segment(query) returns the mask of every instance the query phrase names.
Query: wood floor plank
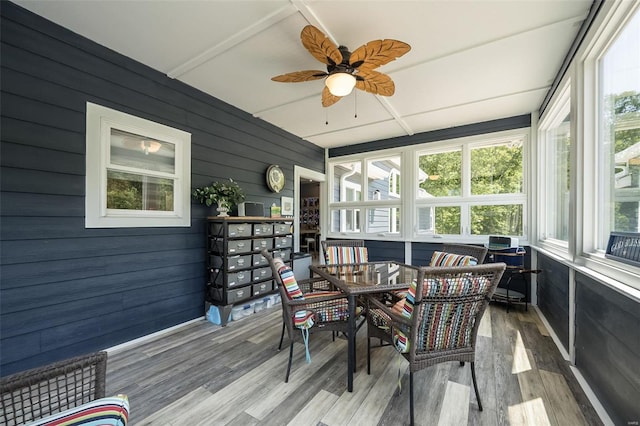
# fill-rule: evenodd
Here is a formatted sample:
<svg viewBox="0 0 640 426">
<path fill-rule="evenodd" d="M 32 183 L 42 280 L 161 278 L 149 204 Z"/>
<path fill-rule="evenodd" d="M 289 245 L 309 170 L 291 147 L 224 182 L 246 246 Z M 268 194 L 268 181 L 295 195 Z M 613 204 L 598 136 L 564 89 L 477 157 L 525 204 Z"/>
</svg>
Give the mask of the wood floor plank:
<svg viewBox="0 0 640 426">
<path fill-rule="evenodd" d="M 516 315 L 510 315 L 501 304 L 496 306 L 491 306 L 491 319 L 493 346 L 494 351 L 512 355 L 516 337 L 515 337 L 520 325 Z"/>
<path fill-rule="evenodd" d="M 339 396 L 321 390 L 288 424 L 290 426 L 297 426 L 301 424 L 317 424 L 326 412 L 331 409 L 331 407 L 335 402 Z"/>
<path fill-rule="evenodd" d="M 518 311 L 518 316 L 520 321 L 525 322 L 530 322 L 536 324 L 541 335 L 546 336 L 550 336 L 549 332 L 543 323 L 533 309 L 529 309 L 528 311 Z"/>
<path fill-rule="evenodd" d="M 415 418 L 417 423 L 421 425 L 437 425 L 438 419 L 444 396 L 446 384 L 448 381 L 451 368 L 450 363 L 442 363 L 414 373 Z M 384 414 L 379 423 L 380 426 L 386 425 L 393 426 L 400 424 L 409 424 L 409 374 L 406 372 L 402 379 L 402 392 L 393 394 L 392 398 Z"/>
<path fill-rule="evenodd" d="M 172 334 L 170 339 L 165 338 L 160 341 L 141 350 L 141 352 L 148 356 L 153 356 L 167 350 L 182 346 L 189 342 L 202 339 L 214 333 L 216 333 L 219 326 L 209 323 L 205 323 L 206 326 L 202 326 L 202 323 L 194 323 L 187 330 L 183 330 Z"/>
<path fill-rule="evenodd" d="M 559 373 L 567 369 L 566 362 L 562 358 L 552 339 L 549 337 L 541 335 L 537 326 L 532 323 L 522 323 L 521 330 L 521 335 L 526 346 L 531 349 L 535 361 L 539 368 Z"/>
<path fill-rule="evenodd" d="M 450 426 L 463 424 L 467 422 L 469 406 L 469 387 L 455 382 L 449 381 L 447 384 L 444 398 L 438 421 L 438 426 Z"/>
<path fill-rule="evenodd" d="M 183 416 L 184 424 L 193 425 L 198 424 L 202 421 L 208 420 L 212 424 L 225 424 L 233 419 L 238 411 L 237 407 L 251 403 L 255 394 L 259 393 L 260 389 L 264 390 L 266 386 L 275 382 L 275 378 L 273 372 L 276 366 L 280 365 L 287 360 L 288 356 L 285 352 L 280 352 L 264 363 L 254 368 L 248 373 L 243 375 L 230 384 L 199 403 Z"/>
<path fill-rule="evenodd" d="M 326 425 L 339 425 L 349 421 L 354 415 L 374 385 L 379 379 L 389 364 L 396 357 L 400 357 L 395 350 L 388 350 L 391 348 L 372 348 L 371 353 L 371 374 L 367 374 L 364 365 L 354 377 L 354 392 L 346 392 L 343 385 L 342 391 L 338 399 L 332 407 L 325 414 L 320 421 Z M 394 387 L 391 383 L 387 386 Z"/>
<path fill-rule="evenodd" d="M 249 402 L 245 410 L 247 413 L 256 418 L 262 420 L 272 411 L 273 407 L 280 405 L 289 398 L 291 394 L 296 393 L 300 387 L 304 385 L 309 376 L 324 368 L 328 361 L 332 360 L 337 355 L 343 354 L 346 350 L 346 341 L 336 340 L 318 352 L 313 354 L 311 362 L 304 367 L 291 372 L 289 382 L 285 383 L 282 378 L 279 381 L 271 390 L 268 394 Z M 346 364 L 345 362 L 340 370 L 344 370 L 346 376 Z M 300 348 L 299 353 L 305 349 Z"/>
<path fill-rule="evenodd" d="M 399 357 L 394 357 L 394 359 L 387 363 L 386 367 L 367 393 L 361 404 L 355 412 L 349 421 L 355 425 L 372 425 L 378 423 L 383 414 L 389 399 L 393 395 L 396 390 L 396 384 L 398 379 L 398 375 L 403 376 L 408 367 L 408 363 L 402 359 L 398 362 Z M 383 349 L 394 349 L 388 348 L 380 348 Z"/>
<path fill-rule="evenodd" d="M 532 369 L 530 360 L 529 359 L 529 353 L 526 348 L 520 332 L 516 330 L 515 336 L 515 340 L 513 350 L 513 360 L 512 373 L 517 374 L 521 372 L 529 371 Z"/>
<path fill-rule="evenodd" d="M 211 396 L 210 392 L 200 386 L 181 398 L 175 400 L 162 409 L 157 411 L 134 424 L 141 426 L 152 426 L 160 424 L 173 425 L 184 425 L 183 413 L 189 413 L 192 409 Z M 136 412 L 137 407 L 134 405 L 132 408 L 132 414 Z"/>
<path fill-rule="evenodd" d="M 478 336 L 481 336 L 491 338 L 492 336 L 492 331 L 491 316 L 490 314 L 487 310 L 484 315 L 482 317 L 480 323 L 478 327 Z"/>
<path fill-rule="evenodd" d="M 346 374 L 345 368 L 346 364 L 344 360 L 338 361 L 345 354 L 339 354 L 328 360 L 324 367 L 319 369 L 305 380 L 303 385 L 299 387 L 296 391 L 290 394 L 288 398 L 275 407 L 266 415 L 261 424 L 268 426 L 278 426 L 289 423 L 298 413 L 302 409 L 313 399 L 318 392 L 327 392 L 325 389 L 327 381 L 341 381 Z M 343 391 L 346 387 L 346 380 L 341 388 Z"/>
<path fill-rule="evenodd" d="M 480 411 L 476 398 L 475 391 L 470 391 L 470 406 L 468 423 L 474 425 L 497 425 L 497 418 L 495 409 L 496 405 L 496 391 L 494 360 L 494 354 L 492 350 L 492 339 L 485 337 L 479 336 L 477 341 L 476 350 L 476 376 L 481 400 L 483 407 L 483 411 Z M 463 370 L 470 370 L 470 366 L 465 366 Z M 470 386 L 472 386 L 471 380 L 469 380 Z"/>
<path fill-rule="evenodd" d="M 288 356 L 288 339 L 282 352 L 277 350 L 282 321 L 280 305 L 222 327 L 204 321 L 192 323 L 171 333 L 125 347 L 109 354 L 107 377 L 107 393 L 127 393 L 131 404 L 130 425 L 264 425 L 337 426 L 358 424 L 385 426 L 409 424 L 409 389 L 407 363 L 392 347 L 372 349 L 372 375 L 366 375 L 366 326 L 356 336 L 357 354 L 353 393 L 346 392 L 346 340 L 341 337 L 332 342 L 331 333 L 318 333 L 312 336 L 310 347 L 312 362 L 306 365 L 303 345 L 296 343 L 290 384 L 283 383 Z M 486 313 L 477 342 L 476 372 L 484 410 L 479 412 L 473 389 L 469 366 L 460 367 L 457 362 L 443 363 L 415 373 L 416 422 L 420 425 L 455 424 L 483 425 L 534 425 L 544 423 L 543 412 L 554 411 L 548 416 L 550 424 L 602 424 L 550 338 L 541 333 L 535 310 L 526 312 L 513 309 L 507 314 L 504 306 L 492 304 Z M 401 368 L 402 394 L 397 394 L 398 364 Z"/>
<path fill-rule="evenodd" d="M 494 354 L 496 396 L 496 409 L 498 425 L 522 425 L 526 424 L 526 416 L 523 409 L 519 385 L 517 377 L 513 372 L 513 356 L 499 352 Z"/>
<path fill-rule="evenodd" d="M 494 365 L 495 359 L 492 350 L 492 339 L 482 337 L 478 337 L 476 348 L 476 377 L 481 400 L 484 407 L 495 407 L 496 401 L 495 366 Z M 477 412 L 478 409 L 475 392 L 472 391 L 471 402 Z M 470 370 L 470 366 L 463 367 Z"/>
<path fill-rule="evenodd" d="M 538 370 L 546 391 L 549 395 L 551 410 L 557 420 L 557 425 L 580 424 L 587 424 L 585 419 L 576 401 L 563 376 L 559 374 L 542 370 Z"/>
<path fill-rule="evenodd" d="M 564 426 L 558 423 L 551 409 L 551 403 L 545 389 L 539 372 L 534 363 L 532 363 L 533 368 L 523 371 L 518 371 L 517 376 L 523 403 L 523 408 L 527 419 L 527 423 L 532 425 L 551 426 Z M 529 354 L 531 350 L 526 350 Z"/>
</svg>

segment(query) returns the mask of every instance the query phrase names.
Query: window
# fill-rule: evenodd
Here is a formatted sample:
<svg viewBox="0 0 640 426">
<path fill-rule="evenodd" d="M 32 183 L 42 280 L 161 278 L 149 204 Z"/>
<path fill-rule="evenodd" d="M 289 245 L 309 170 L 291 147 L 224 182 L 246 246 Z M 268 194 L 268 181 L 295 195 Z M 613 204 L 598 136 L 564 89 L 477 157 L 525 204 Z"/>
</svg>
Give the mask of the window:
<svg viewBox="0 0 640 426">
<path fill-rule="evenodd" d="M 462 171 L 462 151 L 459 147 L 451 151 L 443 151 L 419 155 L 418 160 L 419 173 L 418 180 L 418 198 L 443 197 L 458 196 L 462 194 L 462 179 L 461 175 Z"/>
<path fill-rule="evenodd" d="M 397 154 L 389 155 L 382 154 L 374 158 L 360 157 L 347 160 L 338 160 L 329 164 L 328 168 L 331 172 L 331 187 L 330 220 L 330 232 L 336 234 L 344 234 L 353 233 L 381 235 L 399 234 L 401 227 L 401 177 L 402 173 L 401 156 Z"/>
<path fill-rule="evenodd" d="M 360 200 L 362 188 L 361 177 L 361 162 L 358 161 L 333 164 L 332 172 L 333 180 L 331 200 L 335 202 L 356 201 Z"/>
<path fill-rule="evenodd" d="M 640 11 L 636 13 L 604 52 L 599 61 L 598 97 L 599 97 L 597 152 L 597 166 L 601 173 L 598 177 L 597 185 L 598 199 L 602 201 L 597 206 L 596 221 L 597 227 L 596 250 L 605 250 L 611 231 L 640 232 L 640 44 Z"/>
<path fill-rule="evenodd" d="M 400 175 L 401 161 L 399 156 L 379 158 L 367 161 L 367 170 L 368 200 L 385 200 L 396 199 L 400 197 Z"/>
<path fill-rule="evenodd" d="M 416 153 L 416 159 L 418 172 L 416 178 L 417 235 L 430 235 L 477 236 L 500 235 L 523 236 L 525 232 L 524 215 L 524 205 L 526 198 L 524 190 L 523 167 L 524 163 L 523 150 L 526 137 L 521 131 L 509 133 L 503 137 L 487 135 L 469 140 L 463 144 L 459 142 L 443 143 L 439 147 Z"/>
<path fill-rule="evenodd" d="M 185 132 L 87 102 L 87 123 L 86 146 L 87 151 L 86 190 L 86 207 L 85 226 L 89 228 L 100 227 L 135 227 L 190 226 L 190 134 Z"/>
<path fill-rule="evenodd" d="M 571 127 L 570 104 L 570 84 L 566 84 L 560 93 L 557 99 L 550 107 L 547 116 L 540 126 L 539 136 L 540 144 L 538 171 L 540 178 L 540 192 L 538 212 L 541 236 L 541 240 L 560 243 L 563 247 L 567 247 L 569 236 L 570 175 Z"/>
<path fill-rule="evenodd" d="M 331 218 L 330 234 L 358 233 L 378 238 L 431 241 L 445 235 L 460 240 L 484 242 L 488 235 L 512 235 L 525 240 L 526 220 L 525 150 L 529 129 L 515 130 L 454 140 L 434 142 L 407 148 L 402 152 L 382 151 L 338 158 L 328 163 L 328 170 L 332 171 L 333 194 L 330 206 Z M 353 188 L 353 196 L 348 188 Z"/>
<path fill-rule="evenodd" d="M 389 178 L 388 176 L 389 184 L 389 196 L 397 198 L 400 197 L 400 172 L 394 168 L 389 173 Z"/>
</svg>

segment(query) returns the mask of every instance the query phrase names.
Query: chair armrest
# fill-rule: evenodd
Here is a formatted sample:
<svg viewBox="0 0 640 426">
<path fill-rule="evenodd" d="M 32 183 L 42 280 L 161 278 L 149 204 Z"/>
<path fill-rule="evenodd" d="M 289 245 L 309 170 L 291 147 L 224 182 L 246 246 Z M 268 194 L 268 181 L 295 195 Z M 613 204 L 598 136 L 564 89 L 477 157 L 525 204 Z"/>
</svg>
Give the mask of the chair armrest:
<svg viewBox="0 0 640 426">
<path fill-rule="evenodd" d="M 105 385 L 107 357 L 107 352 L 97 352 L 60 361 L 47 365 L 4 377 L 0 381 L 0 423 L 7 424 L 14 422 L 22 423 L 49 415 L 64 410 L 75 407 L 105 396 Z"/>
<path fill-rule="evenodd" d="M 379 309 L 385 313 L 391 319 L 392 323 L 399 323 L 405 326 L 411 326 L 412 323 L 410 319 L 398 314 L 389 307 L 389 306 L 374 298 L 375 297 L 368 297 L 369 305 L 369 309 Z"/>
</svg>

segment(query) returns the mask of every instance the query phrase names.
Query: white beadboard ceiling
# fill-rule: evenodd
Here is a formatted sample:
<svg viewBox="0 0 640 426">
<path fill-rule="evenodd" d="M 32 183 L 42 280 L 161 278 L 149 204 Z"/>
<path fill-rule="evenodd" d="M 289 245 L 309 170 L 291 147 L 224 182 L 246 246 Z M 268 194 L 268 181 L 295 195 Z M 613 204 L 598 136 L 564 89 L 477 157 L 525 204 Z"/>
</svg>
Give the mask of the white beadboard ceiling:
<svg viewBox="0 0 640 426">
<path fill-rule="evenodd" d="M 94 41 L 222 100 L 319 146 L 329 148 L 530 113 L 538 110 L 591 5 L 591 0 L 490 0 L 460 1 L 430 0 L 417 1 L 237 0 L 110 0 L 14 0 L 17 4 Z M 391 38 L 409 43 L 413 49 L 406 55 L 378 69 L 392 77 L 397 88 L 393 97 L 382 97 L 356 90 L 328 109 L 321 106 L 322 80 L 302 83 L 279 83 L 271 81 L 272 76 L 299 70 L 324 68 L 300 43 L 300 32 L 306 24 L 315 25 L 337 43 L 353 50 L 371 40 Z"/>
</svg>

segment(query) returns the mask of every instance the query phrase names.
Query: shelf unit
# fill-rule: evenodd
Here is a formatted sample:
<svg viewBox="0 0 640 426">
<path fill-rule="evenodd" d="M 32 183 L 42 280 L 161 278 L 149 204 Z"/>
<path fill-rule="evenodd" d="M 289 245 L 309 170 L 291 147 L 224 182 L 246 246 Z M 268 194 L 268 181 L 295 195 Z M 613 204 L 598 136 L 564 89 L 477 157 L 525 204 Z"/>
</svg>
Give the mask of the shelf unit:
<svg viewBox="0 0 640 426">
<path fill-rule="evenodd" d="M 300 225 L 301 229 L 317 229 L 319 226 L 320 211 L 319 208 L 319 198 L 315 197 L 309 197 L 301 199 L 300 220 Z"/>
<path fill-rule="evenodd" d="M 276 283 L 272 276 L 271 268 L 264 257 L 259 253 L 264 247 L 272 252 L 275 257 L 280 257 L 291 267 L 293 259 L 292 219 L 257 217 L 208 217 L 207 222 L 207 277 L 206 302 L 219 306 L 222 325 L 226 325 L 233 305 L 255 299 L 277 291 Z"/>
</svg>

